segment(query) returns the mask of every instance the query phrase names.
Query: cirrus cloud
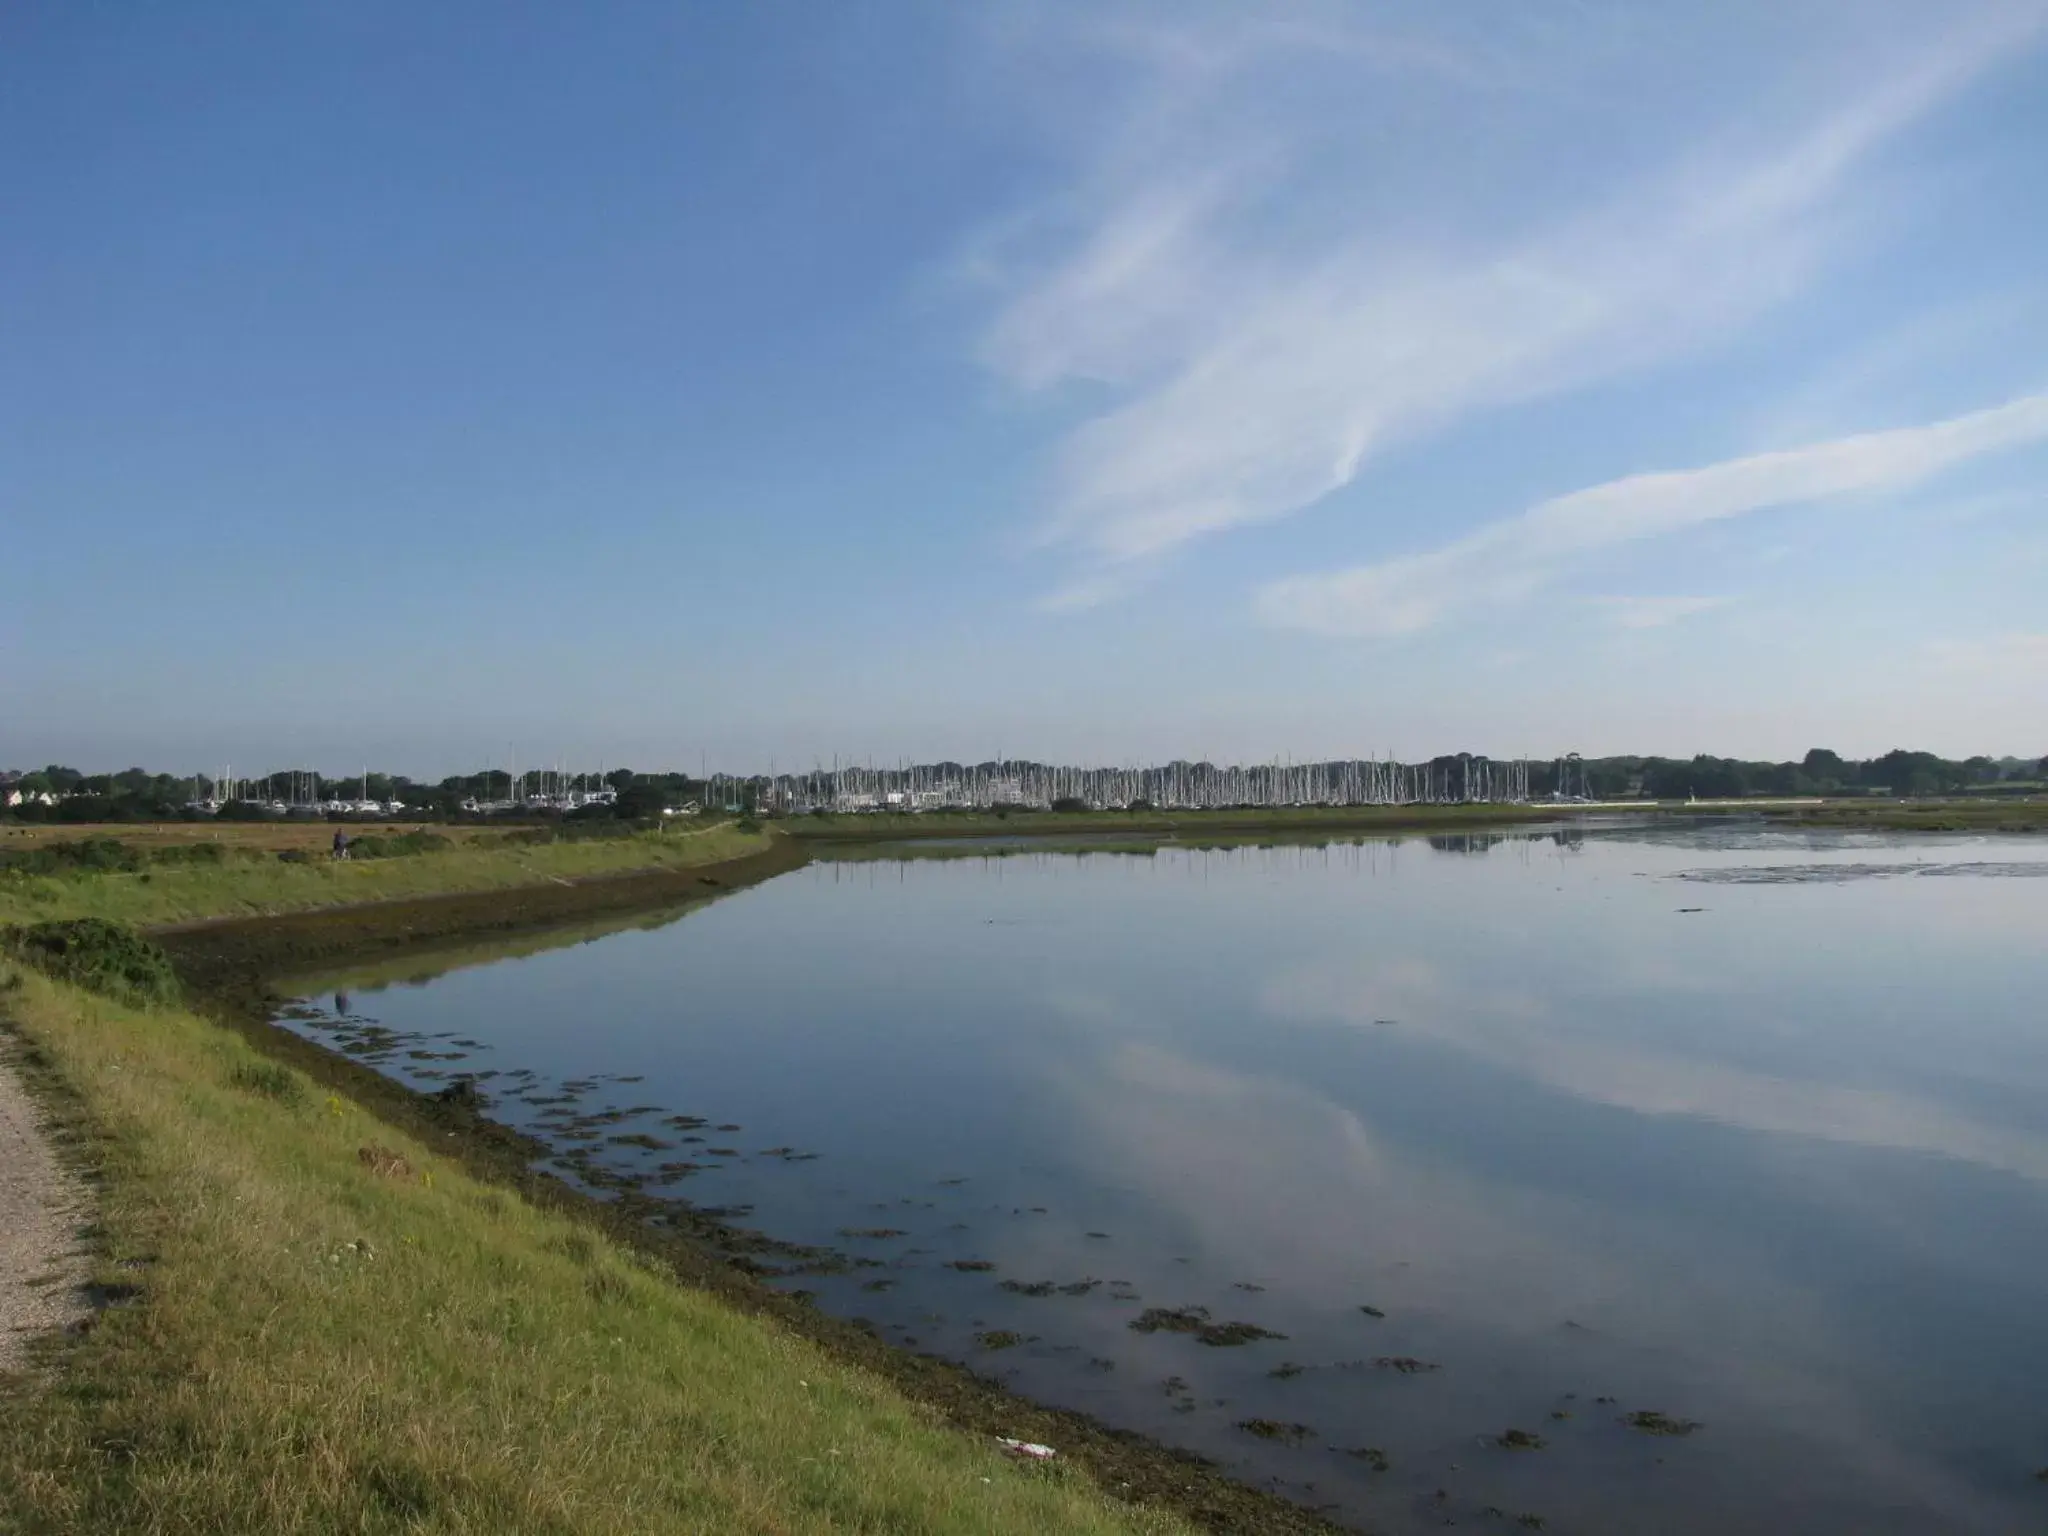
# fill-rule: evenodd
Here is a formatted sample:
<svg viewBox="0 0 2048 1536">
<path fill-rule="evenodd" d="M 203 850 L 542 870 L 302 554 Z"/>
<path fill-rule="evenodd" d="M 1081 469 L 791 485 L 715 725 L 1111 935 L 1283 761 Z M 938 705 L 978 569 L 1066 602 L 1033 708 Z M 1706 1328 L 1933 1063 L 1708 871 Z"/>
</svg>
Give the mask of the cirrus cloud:
<svg viewBox="0 0 2048 1536">
<path fill-rule="evenodd" d="M 1480 238 L 1452 239 L 1429 217 L 1390 228 L 1385 206 L 1363 195 L 1355 158 L 1331 149 L 1389 129 L 1372 115 L 1387 93 L 1426 75 L 1437 128 L 1460 132 L 1501 89 L 1493 64 L 1365 27 L 1342 11 L 1314 27 L 1258 25 L 1240 16 L 1181 13 L 1165 24 L 1101 27 L 1091 46 L 1115 51 L 1130 101 L 1108 113 L 1063 192 L 1005 225 L 1005 251 L 1025 256 L 979 264 L 1004 290 L 983 336 L 982 360 L 1003 379 L 1033 391 L 1076 379 L 1110 387 L 1118 401 L 1071 431 L 1058 449 L 1040 543 L 1069 553 L 1076 567 L 1052 606 L 1089 606 L 1120 594 L 1188 542 L 1294 513 L 1352 481 L 1374 455 L 1482 410 L 1557 394 L 1711 345 L 1797 293 L 1867 232 L 1853 172 L 2041 29 L 2047 10 L 2032 0 L 1944 13 L 1863 75 L 1858 92 L 1745 152 L 1683 148 L 1656 169 Z M 1328 88 L 1349 70 L 1349 92 Z"/>
<path fill-rule="evenodd" d="M 2048 438 L 2048 392 L 1931 424 L 1856 435 L 1791 450 L 1752 455 L 1690 470 L 1629 476 L 1551 499 L 1435 550 L 1341 570 L 1285 578 L 1265 585 L 1254 598 L 1258 614 L 1272 624 L 1336 635 L 1394 637 L 1421 632 L 1460 612 L 1518 602 L 1555 580 L 1576 561 L 1606 548 L 1760 511 L 1851 494 L 1903 490 L 1967 460 Z M 1649 622 L 1663 621 L 1649 608 Z"/>
</svg>

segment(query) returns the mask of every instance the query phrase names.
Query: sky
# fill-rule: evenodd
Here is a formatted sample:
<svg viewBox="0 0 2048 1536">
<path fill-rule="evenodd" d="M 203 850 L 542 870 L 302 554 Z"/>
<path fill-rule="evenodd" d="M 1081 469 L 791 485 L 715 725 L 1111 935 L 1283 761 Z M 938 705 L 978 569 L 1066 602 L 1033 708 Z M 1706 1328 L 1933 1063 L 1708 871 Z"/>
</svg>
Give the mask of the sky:
<svg viewBox="0 0 2048 1536">
<path fill-rule="evenodd" d="M 2048 751 L 2048 0 L 1293 4 L 460 4 L 49 4 L 0 10 L 0 764 L 463 772 L 498 763 L 791 770 L 839 759 L 1257 760 L 1475 751 L 1497 756 Z"/>
</svg>

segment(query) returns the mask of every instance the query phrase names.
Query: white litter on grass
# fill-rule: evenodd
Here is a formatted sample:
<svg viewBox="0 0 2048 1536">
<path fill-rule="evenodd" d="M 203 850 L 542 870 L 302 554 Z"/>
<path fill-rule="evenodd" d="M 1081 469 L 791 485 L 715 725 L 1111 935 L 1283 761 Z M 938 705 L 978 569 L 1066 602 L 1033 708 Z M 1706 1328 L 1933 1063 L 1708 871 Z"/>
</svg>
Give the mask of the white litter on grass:
<svg viewBox="0 0 2048 1536">
<path fill-rule="evenodd" d="M 1014 1455 L 1036 1460 L 1052 1459 L 1057 1453 L 1053 1448 L 1046 1445 L 1003 1437 L 997 1437 L 999 1443 L 1005 1450 Z"/>
</svg>

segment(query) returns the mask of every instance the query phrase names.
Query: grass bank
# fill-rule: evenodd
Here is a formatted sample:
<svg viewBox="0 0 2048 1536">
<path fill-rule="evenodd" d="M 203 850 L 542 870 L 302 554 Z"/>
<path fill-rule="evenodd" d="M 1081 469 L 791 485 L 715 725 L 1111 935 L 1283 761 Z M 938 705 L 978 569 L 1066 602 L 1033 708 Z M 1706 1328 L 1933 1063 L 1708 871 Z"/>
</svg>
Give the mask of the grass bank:
<svg viewBox="0 0 2048 1536">
<path fill-rule="evenodd" d="M 421 821 L 360 821 L 333 823 L 315 817 L 241 821 L 204 819 L 145 822 L 0 822 L 0 857 L 19 849 L 87 839 L 113 839 L 145 849 L 213 844 L 226 849 L 276 853 L 291 850 L 325 854 L 335 831 L 384 836 L 431 833 L 482 844 L 531 831 L 539 824 L 508 822 L 437 823 Z"/>
<path fill-rule="evenodd" d="M 2048 832 L 2048 797 L 2021 799 L 1882 800 L 1843 800 L 1771 813 L 1774 821 L 1794 825 L 1853 831 L 1915 831 L 1949 833 L 2007 833 Z"/>
<path fill-rule="evenodd" d="M 248 917 L 595 880 L 642 873 L 672 873 L 760 854 L 774 841 L 766 832 L 743 831 L 730 822 L 707 826 L 561 841 L 525 842 L 502 833 L 454 834 L 446 846 L 403 856 L 339 861 L 286 848 L 287 859 L 266 847 L 205 841 L 204 835 L 143 845 L 138 868 L 72 869 L 42 874 L 30 869 L 0 869 L 0 924 L 94 916 L 146 928 L 237 916 Z"/>
<path fill-rule="evenodd" d="M 1554 806 L 1326 807 L 1201 812 L 953 813 L 788 818 L 763 827 L 727 822 L 551 840 L 532 828 L 348 828 L 394 855 L 336 861 L 324 856 L 334 828 L 296 824 L 179 824 L 65 828 L 0 827 L 0 925 L 95 917 L 149 930 L 387 907 L 416 909 L 399 923 L 409 941 L 446 942 L 467 932 L 486 934 L 692 899 L 688 873 L 730 866 L 746 881 L 794 867 L 819 852 L 841 857 L 884 845 L 984 838 L 1028 841 L 1037 850 L 1152 852 L 1164 845 L 1224 846 L 1247 841 L 1492 830 L 1557 819 Z M 350 960 L 378 949 L 357 937 L 337 945 Z M 325 954 L 291 956 L 294 963 L 323 964 Z M 427 904 L 472 899 L 428 914 Z M 580 888 L 583 893 L 559 899 L 549 891 Z M 263 946 L 278 960 L 272 933 Z"/>
<path fill-rule="evenodd" d="M 985 1436 L 962 1435 L 880 1377 L 784 1327 L 675 1281 L 661 1260 L 471 1176 L 437 1136 L 379 1121 L 351 1099 L 186 1010 L 126 1007 L 13 967 L 1 1004 L 37 1088 L 69 1124 L 72 1145 L 95 1168 L 101 1219 L 97 1281 L 109 1305 L 85 1334 L 50 1348 L 44 1377 L 0 1390 L 0 1527 L 10 1531 L 1029 1532 L 1179 1532 L 1173 1515 L 1112 1502 L 1074 1465 L 1015 1465 Z"/>
<path fill-rule="evenodd" d="M 1556 819 L 1573 808 L 1542 805 L 1442 805 L 1257 808 L 1237 810 L 1052 812 L 1042 811 L 933 812 L 914 815 L 862 814 L 792 817 L 776 822 L 777 828 L 799 842 L 823 844 L 974 837 L 1041 838 L 1082 835 L 1100 838 L 1169 839 L 1221 838 L 1266 834 L 1306 836 L 1335 831 L 1387 832 L 1476 830 Z"/>
</svg>

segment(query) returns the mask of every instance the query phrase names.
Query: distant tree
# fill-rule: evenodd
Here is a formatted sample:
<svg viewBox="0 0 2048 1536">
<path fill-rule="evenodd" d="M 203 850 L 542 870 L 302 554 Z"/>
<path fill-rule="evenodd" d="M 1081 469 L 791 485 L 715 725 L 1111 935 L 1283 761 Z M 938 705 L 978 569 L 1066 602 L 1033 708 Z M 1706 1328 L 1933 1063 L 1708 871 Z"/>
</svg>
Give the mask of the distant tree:
<svg viewBox="0 0 2048 1536">
<path fill-rule="evenodd" d="M 1801 765 L 1807 776 L 1819 785 L 1839 785 L 1850 780 L 1852 776 L 1848 766 L 1838 754 L 1830 750 L 1815 748 L 1806 753 Z"/>
<path fill-rule="evenodd" d="M 1750 784 L 1752 791 L 1781 796 L 1804 792 L 1811 783 L 1800 765 L 1789 762 L 1759 765 L 1751 775 Z"/>
<path fill-rule="evenodd" d="M 465 776 L 456 781 L 463 796 L 473 796 L 482 800 L 500 800 L 510 798 L 512 781 L 509 773 L 497 770 L 489 770 L 483 773 Z"/>
<path fill-rule="evenodd" d="M 1087 802 L 1079 797 L 1067 796 L 1055 798 L 1051 803 L 1051 810 L 1064 813 L 1082 812 L 1089 809 Z"/>
<path fill-rule="evenodd" d="M 451 817 L 459 813 L 460 802 L 465 796 L 458 784 L 453 788 L 448 780 L 436 785 L 413 782 L 399 776 L 392 783 L 392 795 L 407 806 L 409 812 L 427 816 Z"/>
<path fill-rule="evenodd" d="M 1650 759 L 1644 766 L 1644 787 L 1656 799 L 1684 799 L 1694 797 L 1709 799 L 1736 798 L 1749 793 L 1749 765 L 1701 754 L 1689 762 Z"/>
<path fill-rule="evenodd" d="M 88 823 L 133 820 L 137 808 L 134 802 L 98 794 L 74 794 L 51 808 L 50 820 L 71 823 Z"/>
<path fill-rule="evenodd" d="M 670 803 L 668 792 L 660 785 L 649 783 L 631 783 L 618 791 L 615 807 L 616 816 L 626 819 L 648 819 L 660 816 Z"/>
<path fill-rule="evenodd" d="M 1590 796 L 1600 799 L 1619 798 L 1630 794 L 1637 780 L 1637 773 L 1626 759 L 1607 759 L 1586 764 L 1585 778 Z"/>
<path fill-rule="evenodd" d="M 604 782 L 614 791 L 623 791 L 634 783 L 636 776 L 631 769 L 619 768 L 611 771 L 604 776 Z"/>
<path fill-rule="evenodd" d="M 1895 749 L 1863 766 L 1866 783 L 1889 788 L 1893 793 L 1920 796 L 1931 795 L 1966 786 L 1970 779 L 1962 765 L 1948 762 L 1931 753 Z"/>
</svg>

